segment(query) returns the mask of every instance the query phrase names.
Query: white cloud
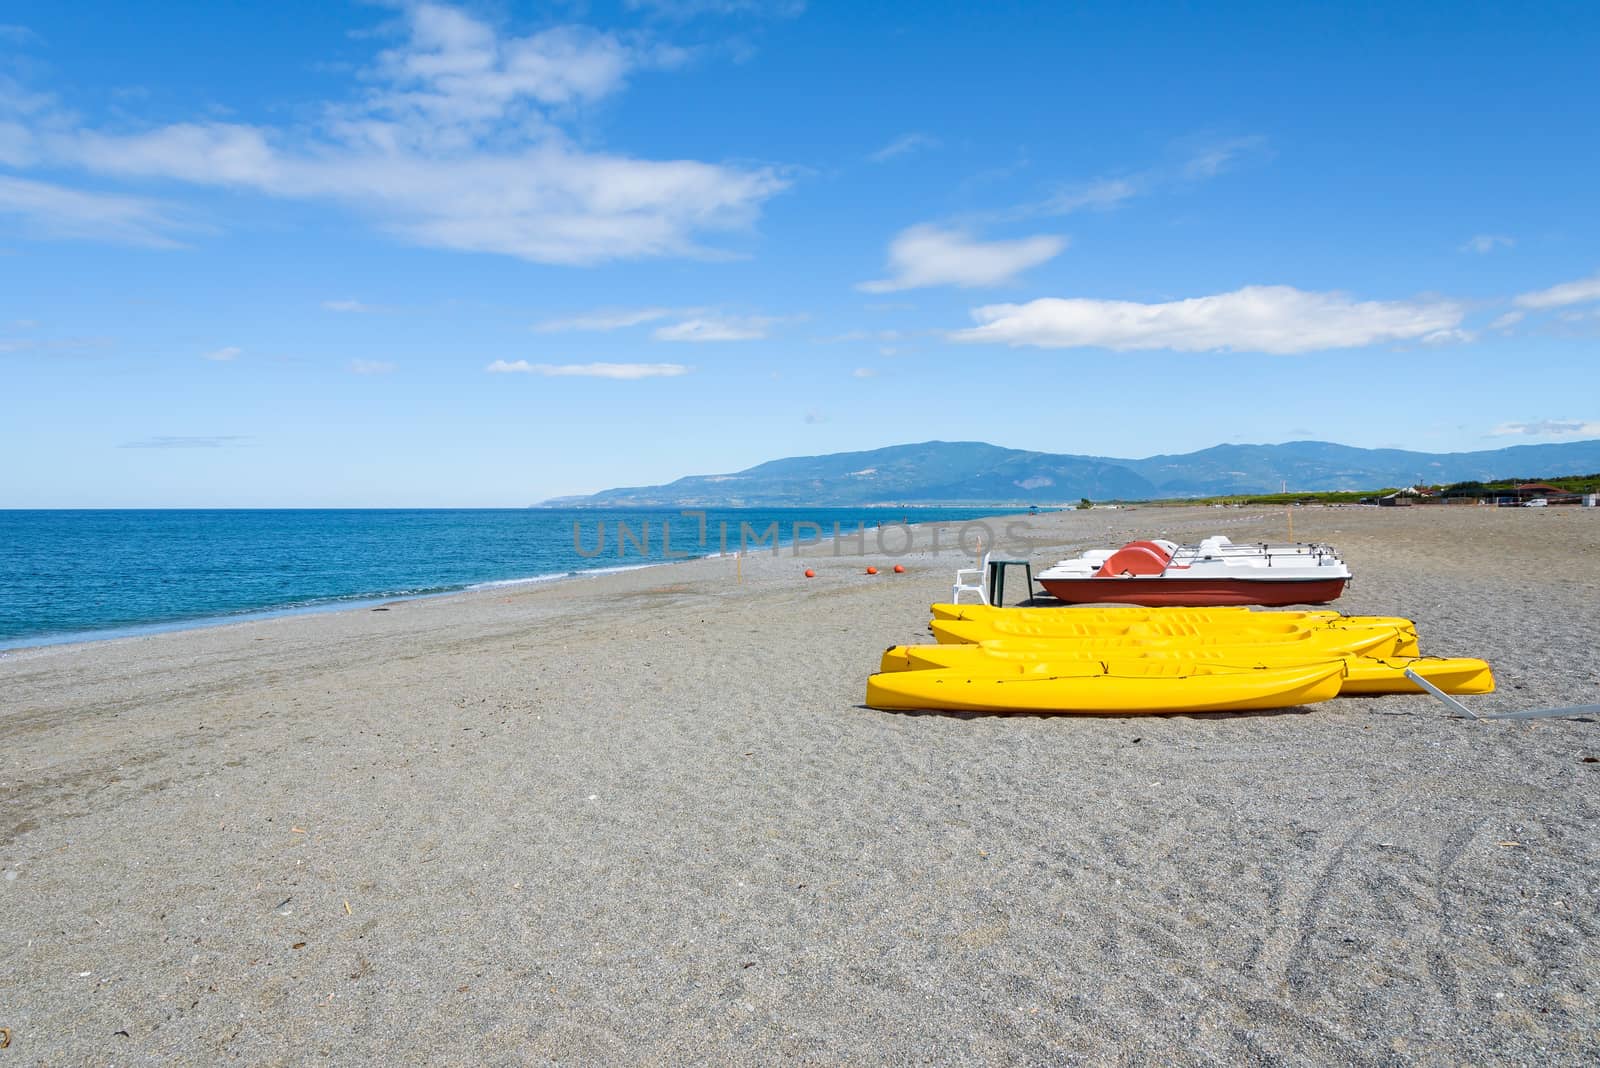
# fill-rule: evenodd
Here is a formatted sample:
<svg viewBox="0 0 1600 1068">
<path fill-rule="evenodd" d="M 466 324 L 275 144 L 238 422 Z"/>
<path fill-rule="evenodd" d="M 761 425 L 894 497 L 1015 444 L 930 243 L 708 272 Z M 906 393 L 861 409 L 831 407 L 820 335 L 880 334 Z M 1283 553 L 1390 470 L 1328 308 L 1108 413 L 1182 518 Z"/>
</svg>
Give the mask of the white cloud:
<svg viewBox="0 0 1600 1068">
<path fill-rule="evenodd" d="M 38 352 L 56 354 L 74 354 L 96 349 L 103 349 L 115 344 L 114 338 L 73 336 L 48 338 L 0 338 L 0 353 Z M 31 329 L 39 324 L 20 319 L 12 325 L 19 329 Z"/>
<path fill-rule="evenodd" d="M 584 105 L 621 91 L 633 70 L 681 62 L 677 50 L 647 46 L 584 27 L 556 27 L 520 37 L 506 35 L 460 10 L 431 2 L 404 8 L 405 40 L 379 55 L 362 76 L 369 89 L 354 103 L 328 106 L 316 127 L 279 128 L 224 122 L 186 122 L 128 134 L 85 128 L 59 110 L 44 115 L 36 104 L 10 138 L 0 138 L 0 153 L 13 162 L 79 167 L 102 175 L 169 180 L 254 191 L 276 197 L 338 201 L 375 217 L 379 224 L 408 241 L 430 247 L 499 253 L 545 263 L 590 264 L 625 258 L 711 255 L 699 235 L 748 226 L 763 202 L 788 184 L 774 169 L 680 160 L 646 160 L 589 150 L 575 143 L 561 128 Z"/>
<path fill-rule="evenodd" d="M 397 365 L 393 362 L 362 359 L 353 359 L 349 365 L 349 370 L 353 373 L 361 375 L 379 375 L 391 373 L 395 370 Z"/>
<path fill-rule="evenodd" d="M 700 342 L 757 340 L 768 336 L 770 328 L 781 320 L 774 317 L 719 314 L 707 308 L 640 307 L 600 309 L 564 318 L 548 320 L 535 325 L 532 329 L 541 333 L 576 332 L 609 332 L 672 318 L 679 320 L 659 326 L 650 333 L 653 340 L 671 342 Z"/>
<path fill-rule="evenodd" d="M 1424 344 L 1431 345 L 1438 345 L 1462 343 L 1469 343 L 1476 340 L 1478 336 L 1476 331 L 1457 328 L 1450 328 L 1436 330 L 1421 336 L 1419 340 Z"/>
<path fill-rule="evenodd" d="M 338 313 L 361 314 L 373 313 L 382 310 L 376 306 L 352 299 L 344 300 L 330 300 L 322 302 L 321 307 L 325 310 Z"/>
<path fill-rule="evenodd" d="M 895 341 L 902 337 L 901 331 L 890 329 L 883 330 L 853 330 L 830 336 L 814 339 L 818 344 L 830 344 L 875 341 Z"/>
<path fill-rule="evenodd" d="M 1600 272 L 1590 277 L 1560 284 L 1545 289 L 1522 294 L 1514 298 L 1514 303 L 1519 307 L 1540 310 L 1600 300 Z"/>
<path fill-rule="evenodd" d="M 855 369 L 852 373 L 853 378 L 864 379 L 875 377 L 877 373 L 874 369 L 862 367 Z"/>
<path fill-rule="evenodd" d="M 630 10 L 642 10 L 673 19 L 687 19 L 705 15 L 722 16 L 745 15 L 761 17 L 786 18 L 795 17 L 803 13 L 806 7 L 805 0 L 626 0 L 625 6 Z"/>
<path fill-rule="evenodd" d="M 1214 178 L 1228 170 L 1243 156 L 1267 152 L 1266 138 L 1256 135 L 1203 144 L 1190 152 L 1182 163 L 1161 165 L 1125 174 L 1062 187 L 1043 201 L 1026 206 L 1012 213 L 1014 217 L 1069 214 L 1084 210 L 1110 210 L 1135 197 L 1151 194 L 1159 190 Z"/>
<path fill-rule="evenodd" d="M 1515 246 L 1515 240 L 1511 236 L 1492 234 L 1479 234 L 1473 236 L 1460 246 L 1458 251 L 1465 252 L 1473 252 L 1479 254 L 1487 254 L 1499 248 L 1509 248 Z"/>
<path fill-rule="evenodd" d="M 548 320 L 535 325 L 533 330 L 544 333 L 575 331 L 608 332 L 659 320 L 675 314 L 672 309 L 656 307 L 601 309 L 561 319 Z"/>
<path fill-rule="evenodd" d="M 1266 138 L 1259 135 L 1250 135 L 1208 144 L 1193 152 L 1180 169 L 1181 176 L 1188 180 L 1199 180 L 1214 177 L 1225 171 L 1240 157 L 1252 153 L 1258 153 L 1266 149 Z"/>
<path fill-rule="evenodd" d="M 940 143 L 936 138 L 920 133 L 912 132 L 900 136 L 869 155 L 868 159 L 874 162 L 882 163 L 894 158 L 923 149 L 937 148 Z"/>
<path fill-rule="evenodd" d="M 487 366 L 486 370 L 491 373 L 522 373 L 556 377 L 570 376 L 628 380 L 656 377 L 675 377 L 688 373 L 689 368 L 683 365 L 670 363 L 598 363 L 553 365 L 549 364 L 532 364 L 525 360 L 509 361 L 497 360 Z"/>
<path fill-rule="evenodd" d="M 1496 436 L 1515 435 L 1538 436 L 1600 436 L 1600 421 L 1566 420 L 1545 419 L 1527 422 L 1504 422 L 1489 432 Z"/>
<path fill-rule="evenodd" d="M 923 287 L 949 285 L 964 287 L 996 286 L 1009 282 L 1019 273 L 1054 258 L 1066 247 L 1066 239 L 1057 236 L 1041 235 L 1014 240 L 980 241 L 963 231 L 922 224 L 904 230 L 892 240 L 889 249 L 890 278 L 862 283 L 855 288 L 868 293 L 882 293 Z"/>
<path fill-rule="evenodd" d="M 1525 312 L 1513 310 L 1500 315 L 1489 324 L 1488 329 L 1502 331 L 1506 330 L 1520 322 L 1525 318 Z"/>
<path fill-rule="evenodd" d="M 767 337 L 769 328 L 777 320 L 767 317 L 745 316 L 707 316 L 687 319 L 681 322 L 659 327 L 652 332 L 652 337 L 657 341 L 680 342 L 711 342 L 757 340 Z"/>
<path fill-rule="evenodd" d="M 1002 304 L 975 308 L 973 315 L 980 325 L 950 334 L 951 340 L 1054 348 L 1095 347 L 1116 350 L 1167 349 L 1179 351 L 1229 350 L 1289 354 L 1423 338 L 1457 328 L 1464 308 L 1450 301 L 1354 301 L 1344 294 L 1307 292 L 1287 286 L 1252 286 L 1228 293 L 1155 304 L 1113 300 L 1044 298 L 1024 304 Z"/>
<path fill-rule="evenodd" d="M 352 123 L 369 122 L 375 113 L 399 122 L 407 133 L 449 137 L 454 133 L 488 129 L 511 112 L 530 118 L 533 107 L 572 104 L 600 99 L 623 88 L 628 72 L 643 58 L 613 36 L 580 26 L 558 26 L 523 37 L 501 38 L 492 27 L 461 10 L 437 3 L 420 3 L 408 8 L 409 38 L 405 44 L 379 55 L 375 73 L 385 84 L 370 95 L 366 107 L 349 115 Z"/>
<path fill-rule="evenodd" d="M 158 248 L 179 248 L 179 243 L 170 236 L 170 231 L 181 228 L 161 204 L 141 197 L 75 190 L 54 184 L 0 175 L 0 213 L 21 216 L 28 227 L 44 237 L 96 240 Z"/>
<path fill-rule="evenodd" d="M 220 362 L 228 362 L 236 360 L 242 353 L 242 349 L 236 346 L 226 346 L 203 354 L 204 359 Z"/>
<path fill-rule="evenodd" d="M 196 449 L 223 448 L 233 446 L 237 443 L 250 440 L 249 436 L 231 435 L 220 435 L 216 436 L 157 436 L 124 443 L 119 448 L 136 449 Z"/>
<path fill-rule="evenodd" d="M 1141 188 L 1131 179 L 1119 178 L 1101 180 L 1064 189 L 1047 200 L 1039 209 L 1043 214 L 1065 214 L 1084 209 L 1109 209 L 1138 194 Z"/>
</svg>

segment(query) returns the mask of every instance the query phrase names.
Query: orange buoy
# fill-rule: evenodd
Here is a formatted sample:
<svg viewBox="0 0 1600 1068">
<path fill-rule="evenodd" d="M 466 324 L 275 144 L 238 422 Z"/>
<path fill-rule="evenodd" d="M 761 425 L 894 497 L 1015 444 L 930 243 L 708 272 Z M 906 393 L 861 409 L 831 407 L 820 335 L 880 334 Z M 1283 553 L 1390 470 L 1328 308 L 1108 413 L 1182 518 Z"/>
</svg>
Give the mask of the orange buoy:
<svg viewBox="0 0 1600 1068">
<path fill-rule="evenodd" d="M 804 573 L 804 576 L 809 579 L 815 577 L 815 571 L 811 569 L 807 569 Z"/>
<path fill-rule="evenodd" d="M 875 566 L 868 566 L 865 573 L 869 575 L 876 575 L 878 572 Z"/>
<path fill-rule="evenodd" d="M 893 568 L 893 572 L 897 574 L 901 574 L 905 573 L 905 569 L 903 565 L 897 564 Z"/>
</svg>

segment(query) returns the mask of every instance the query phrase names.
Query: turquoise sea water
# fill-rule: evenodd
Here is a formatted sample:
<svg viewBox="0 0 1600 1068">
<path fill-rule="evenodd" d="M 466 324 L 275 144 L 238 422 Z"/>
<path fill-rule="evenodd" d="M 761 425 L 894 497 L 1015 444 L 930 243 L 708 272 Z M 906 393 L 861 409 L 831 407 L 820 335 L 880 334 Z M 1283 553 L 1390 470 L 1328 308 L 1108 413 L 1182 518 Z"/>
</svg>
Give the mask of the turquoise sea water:
<svg viewBox="0 0 1600 1068">
<path fill-rule="evenodd" d="M 372 600 L 446 592 L 497 582 L 533 581 L 739 549 L 769 551 L 774 533 L 785 542 L 866 528 L 866 552 L 877 553 L 880 525 L 883 546 L 891 555 L 905 540 L 894 525 L 903 521 L 955 523 L 997 513 L 988 509 L 827 508 L 710 510 L 702 516 L 674 511 L 509 510 L 256 510 L 0 511 L 0 649 L 227 621 L 255 614 L 322 610 Z"/>
</svg>

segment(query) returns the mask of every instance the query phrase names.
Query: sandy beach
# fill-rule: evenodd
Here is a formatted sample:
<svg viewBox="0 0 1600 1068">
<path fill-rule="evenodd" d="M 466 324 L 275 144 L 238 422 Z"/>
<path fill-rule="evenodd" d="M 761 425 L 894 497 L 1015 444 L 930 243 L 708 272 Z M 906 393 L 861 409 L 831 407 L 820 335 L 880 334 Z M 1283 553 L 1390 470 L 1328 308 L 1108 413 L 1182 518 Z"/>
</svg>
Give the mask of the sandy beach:
<svg viewBox="0 0 1600 1068">
<path fill-rule="evenodd" d="M 563 582 L 0 655 L 0 1024 L 11 1036 L 0 1065 L 190 1063 L 1107 1063 L 1594 1063 L 1600 1049 L 1600 763 L 1596 719 L 1463 722 L 1430 697 L 1349 698 L 1286 713 L 1105 718 L 887 714 L 861 708 L 865 681 L 885 645 L 927 639 L 927 604 L 947 599 L 958 552 L 834 557 L 822 546 L 743 560 L 708 559 Z M 1299 508 L 1295 536 L 1336 543 L 1357 575 L 1340 609 L 1415 618 L 1425 652 L 1490 659 L 1501 687 L 1470 706 L 1496 713 L 1600 701 L 1600 509 Z M 1126 536 L 1285 538 L 1283 512 L 1194 509 L 1050 513 L 1027 520 L 1035 565 Z"/>
</svg>

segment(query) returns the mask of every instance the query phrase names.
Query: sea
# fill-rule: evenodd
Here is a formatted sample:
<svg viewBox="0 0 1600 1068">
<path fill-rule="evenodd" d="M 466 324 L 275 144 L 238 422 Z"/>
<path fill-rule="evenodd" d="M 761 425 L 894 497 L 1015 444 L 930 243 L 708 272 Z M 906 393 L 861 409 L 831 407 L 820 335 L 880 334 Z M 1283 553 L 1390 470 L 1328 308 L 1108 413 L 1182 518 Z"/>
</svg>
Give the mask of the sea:
<svg viewBox="0 0 1600 1068">
<path fill-rule="evenodd" d="M 587 573 L 654 565 L 677 559 L 737 552 L 764 552 L 820 537 L 845 536 L 844 551 L 893 556 L 906 542 L 899 524 L 951 523 L 953 539 L 963 523 L 1006 511 L 990 508 L 817 508 L 673 510 L 441 509 L 344 510 L 0 510 L 0 649 L 131 635 L 295 613 L 315 612 L 504 584 L 544 582 Z"/>
</svg>

